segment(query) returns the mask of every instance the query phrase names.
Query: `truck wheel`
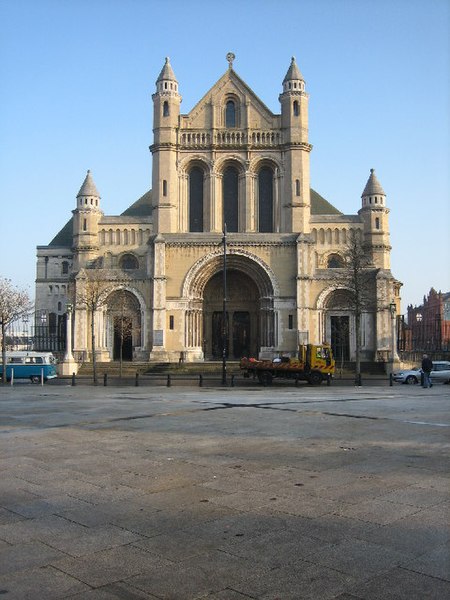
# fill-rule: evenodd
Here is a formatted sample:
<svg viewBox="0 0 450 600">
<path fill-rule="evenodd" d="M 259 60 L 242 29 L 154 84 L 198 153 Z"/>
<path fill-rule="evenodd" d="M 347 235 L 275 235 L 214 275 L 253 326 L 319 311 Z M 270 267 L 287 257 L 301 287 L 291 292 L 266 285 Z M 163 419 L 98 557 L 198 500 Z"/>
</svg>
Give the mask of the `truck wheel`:
<svg viewBox="0 0 450 600">
<path fill-rule="evenodd" d="M 319 372 L 315 371 L 311 372 L 308 378 L 308 381 L 310 385 L 319 385 L 322 383 L 323 377 L 321 373 Z"/>
<path fill-rule="evenodd" d="M 30 376 L 31 383 L 39 383 L 40 381 L 40 377 L 35 375 L 34 376 Z"/>
</svg>

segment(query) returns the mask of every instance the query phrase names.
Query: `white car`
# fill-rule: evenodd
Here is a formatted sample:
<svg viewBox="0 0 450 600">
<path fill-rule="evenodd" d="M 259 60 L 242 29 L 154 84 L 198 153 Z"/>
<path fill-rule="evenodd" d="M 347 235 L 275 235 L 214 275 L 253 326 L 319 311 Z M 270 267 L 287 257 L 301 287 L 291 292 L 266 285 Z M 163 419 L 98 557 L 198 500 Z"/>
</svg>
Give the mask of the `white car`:
<svg viewBox="0 0 450 600">
<path fill-rule="evenodd" d="M 433 369 L 430 374 L 432 383 L 450 383 L 450 361 L 433 361 Z M 406 369 L 393 373 L 393 380 L 400 383 L 409 384 L 421 384 L 422 370 L 418 367 L 411 369 Z"/>
<path fill-rule="evenodd" d="M 430 374 L 432 382 L 441 383 L 450 383 L 450 361 L 433 361 L 433 369 Z"/>
<path fill-rule="evenodd" d="M 406 384 L 419 384 L 421 381 L 421 377 L 422 373 L 420 367 L 415 367 L 417 368 L 403 370 L 393 373 L 393 381 Z"/>
</svg>

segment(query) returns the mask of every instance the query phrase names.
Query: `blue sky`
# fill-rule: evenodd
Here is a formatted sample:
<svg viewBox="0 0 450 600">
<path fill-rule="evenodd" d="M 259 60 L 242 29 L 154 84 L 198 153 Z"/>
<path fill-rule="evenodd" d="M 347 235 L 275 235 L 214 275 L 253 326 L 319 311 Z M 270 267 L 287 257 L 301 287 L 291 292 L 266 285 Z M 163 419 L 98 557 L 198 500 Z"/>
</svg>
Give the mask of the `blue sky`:
<svg viewBox="0 0 450 600">
<path fill-rule="evenodd" d="M 0 0 L 0 174 L 2 185 L 0 223 L 0 274 L 33 291 L 36 246 L 47 244 L 71 216 L 77 194 L 88 168 L 92 171 L 106 214 L 119 214 L 151 187 L 152 94 L 166 55 L 170 57 L 183 99 L 181 111 L 187 113 L 227 69 L 226 53 L 235 52 L 234 69 L 273 112 L 280 113 L 278 95 L 292 55 L 296 56 L 310 96 L 311 186 L 345 214 L 356 214 L 370 169 L 374 167 L 387 196 L 390 213 L 393 275 L 403 282 L 401 308 L 420 303 L 431 287 L 450 292 L 450 196 L 449 192 L 450 138 L 450 0 L 205 0 Z"/>
</svg>

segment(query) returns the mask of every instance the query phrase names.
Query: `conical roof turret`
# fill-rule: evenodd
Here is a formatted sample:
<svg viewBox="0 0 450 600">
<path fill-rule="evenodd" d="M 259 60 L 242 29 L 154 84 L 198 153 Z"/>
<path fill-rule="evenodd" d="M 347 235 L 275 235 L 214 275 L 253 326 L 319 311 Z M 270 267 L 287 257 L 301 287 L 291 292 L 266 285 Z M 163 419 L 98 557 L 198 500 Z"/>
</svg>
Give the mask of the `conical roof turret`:
<svg viewBox="0 0 450 600">
<path fill-rule="evenodd" d="M 100 195 L 97 189 L 91 174 L 91 170 L 88 170 L 84 181 L 77 195 L 77 199 L 81 196 L 91 196 L 95 197 L 100 198 Z"/>
<path fill-rule="evenodd" d="M 379 195 L 386 195 L 384 191 L 375 174 L 375 170 L 372 168 L 370 171 L 370 175 L 363 192 L 362 193 L 362 197 L 366 196 Z"/>
<path fill-rule="evenodd" d="M 286 82 L 295 80 L 298 81 L 304 81 L 303 77 L 296 62 L 295 56 L 294 55 L 291 59 L 291 63 L 283 81 L 283 86 Z"/>
<path fill-rule="evenodd" d="M 171 65 L 169 57 L 165 57 L 165 63 L 156 81 L 156 85 L 157 84 L 162 81 L 170 81 L 178 83 Z"/>
</svg>

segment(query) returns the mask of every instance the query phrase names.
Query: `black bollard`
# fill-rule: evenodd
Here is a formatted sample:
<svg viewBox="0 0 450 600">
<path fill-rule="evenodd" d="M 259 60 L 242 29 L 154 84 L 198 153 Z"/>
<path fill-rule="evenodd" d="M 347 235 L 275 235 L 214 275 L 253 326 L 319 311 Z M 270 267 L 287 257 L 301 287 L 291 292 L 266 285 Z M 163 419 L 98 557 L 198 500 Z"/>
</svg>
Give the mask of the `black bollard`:
<svg viewBox="0 0 450 600">
<path fill-rule="evenodd" d="M 167 387 L 171 387 L 171 377 L 169 373 L 167 376 Z"/>
<path fill-rule="evenodd" d="M 393 375 L 394 374 L 390 373 L 389 378 L 389 384 L 392 388 L 393 384 Z"/>
<path fill-rule="evenodd" d="M 327 386 L 329 387 L 331 384 L 331 375 L 329 372 L 327 375 Z"/>
<path fill-rule="evenodd" d="M 203 377 L 201 373 L 199 376 L 199 387 L 203 387 Z"/>
<path fill-rule="evenodd" d="M 234 387 L 234 379 L 235 375 L 233 373 L 231 376 L 231 387 Z"/>
<path fill-rule="evenodd" d="M 299 380 L 297 375 L 295 378 L 295 387 L 298 387 L 299 383 L 298 384 Z"/>
<path fill-rule="evenodd" d="M 135 387 L 138 387 L 139 385 L 139 374 L 140 373 L 136 372 L 135 379 Z"/>
<path fill-rule="evenodd" d="M 106 372 L 104 375 L 104 380 L 103 385 L 106 387 L 108 384 L 108 376 Z"/>
<path fill-rule="evenodd" d="M 75 386 L 76 384 L 76 377 L 74 372 L 73 371 L 72 378 L 72 386 Z"/>
</svg>

